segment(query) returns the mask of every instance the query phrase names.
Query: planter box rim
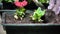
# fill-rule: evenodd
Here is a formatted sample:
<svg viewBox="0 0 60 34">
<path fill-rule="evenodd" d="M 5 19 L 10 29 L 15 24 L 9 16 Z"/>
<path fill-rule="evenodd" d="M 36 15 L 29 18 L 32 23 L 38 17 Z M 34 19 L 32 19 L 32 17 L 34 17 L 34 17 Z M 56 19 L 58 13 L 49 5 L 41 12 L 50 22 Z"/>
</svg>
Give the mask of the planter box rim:
<svg viewBox="0 0 60 34">
<path fill-rule="evenodd" d="M 6 12 L 17 11 L 15 10 L 10 10 L 4 9 L 6 10 L 0 10 L 0 12 Z"/>
<path fill-rule="evenodd" d="M 1 24 L 4 26 L 59 26 L 60 24 Z"/>
<path fill-rule="evenodd" d="M 59 25 L 60 25 L 60 24 L 55 24 L 57 23 L 53 24 L 55 23 L 41 23 L 43 24 L 39 23 L 27 23 L 15 24 L 5 24 L 5 16 L 6 12 L 5 11 L 2 15 L 2 23 L 3 21 L 2 25 L 7 26 L 51 26 L 55 25 L 53 26 L 57 25 L 55 26 Z M 6 11 L 8 11 L 10 13 L 7 9 Z M 15 11 L 14 9 L 13 13 Z M 12 11 L 11 9 L 10 11 Z"/>
</svg>

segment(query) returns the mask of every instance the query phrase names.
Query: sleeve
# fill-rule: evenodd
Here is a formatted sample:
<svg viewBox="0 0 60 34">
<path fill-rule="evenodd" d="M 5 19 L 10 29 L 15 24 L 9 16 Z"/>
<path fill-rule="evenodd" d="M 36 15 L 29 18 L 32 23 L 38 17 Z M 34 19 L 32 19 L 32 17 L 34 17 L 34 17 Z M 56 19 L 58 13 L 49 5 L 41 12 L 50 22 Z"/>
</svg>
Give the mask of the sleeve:
<svg viewBox="0 0 60 34">
<path fill-rule="evenodd" d="M 55 0 L 50 0 L 49 3 L 48 9 L 52 9 L 53 8 L 55 4 Z"/>
</svg>

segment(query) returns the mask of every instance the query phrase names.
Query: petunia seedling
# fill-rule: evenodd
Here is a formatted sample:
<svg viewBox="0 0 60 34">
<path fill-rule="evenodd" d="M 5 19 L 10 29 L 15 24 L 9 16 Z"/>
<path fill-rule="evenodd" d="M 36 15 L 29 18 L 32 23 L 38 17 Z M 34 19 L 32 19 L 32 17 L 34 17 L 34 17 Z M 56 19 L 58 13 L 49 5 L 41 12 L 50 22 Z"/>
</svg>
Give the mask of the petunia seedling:
<svg viewBox="0 0 60 34">
<path fill-rule="evenodd" d="M 41 18 L 43 15 L 44 17 L 45 11 L 46 10 L 41 10 L 40 6 L 36 11 L 35 9 L 35 11 L 32 16 L 31 15 L 32 20 L 40 22 L 41 20 L 42 22 Z"/>
<path fill-rule="evenodd" d="M 23 8 L 19 9 L 17 9 L 15 14 L 14 17 L 14 18 L 19 19 L 20 17 L 21 21 L 24 16 L 25 14 L 25 9 Z"/>
<path fill-rule="evenodd" d="M 28 5 L 27 4 L 27 1 L 25 0 L 21 1 L 23 2 L 15 1 L 14 3 L 18 8 L 16 11 L 15 16 L 14 14 L 14 18 L 19 19 L 19 17 L 22 21 L 22 17 L 23 18 L 25 14 L 25 10 L 24 6 Z"/>
</svg>

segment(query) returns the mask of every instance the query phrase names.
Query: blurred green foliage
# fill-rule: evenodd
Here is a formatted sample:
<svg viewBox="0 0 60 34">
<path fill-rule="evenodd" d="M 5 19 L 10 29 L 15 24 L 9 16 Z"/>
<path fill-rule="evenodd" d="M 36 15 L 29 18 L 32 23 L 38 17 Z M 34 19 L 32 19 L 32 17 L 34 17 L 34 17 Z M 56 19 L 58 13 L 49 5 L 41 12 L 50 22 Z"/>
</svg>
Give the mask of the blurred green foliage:
<svg viewBox="0 0 60 34">
<path fill-rule="evenodd" d="M 15 0 L 4 0 L 7 2 L 13 2 Z"/>
<path fill-rule="evenodd" d="M 38 0 L 39 2 L 44 3 L 49 3 L 49 0 Z"/>
<path fill-rule="evenodd" d="M 17 16 L 18 18 L 22 17 L 23 18 L 25 14 L 25 8 L 19 8 L 21 9 L 16 9 L 15 16 Z M 15 17 L 15 18 L 16 18 L 17 17 Z"/>
<path fill-rule="evenodd" d="M 38 0 L 39 2 L 44 3 L 48 3 L 50 1 L 48 0 Z M 4 1 L 11 2 L 16 1 L 14 0 L 6 0 Z M 26 0 L 30 3 L 30 2 L 34 0 Z M 0 0 L 1 1 L 3 0 Z M 20 1 L 21 1 L 22 0 L 20 0 Z"/>
<path fill-rule="evenodd" d="M 3 0 L 0 0 L 0 4 L 2 1 Z"/>
<path fill-rule="evenodd" d="M 14 2 L 16 0 L 5 0 L 3 1 L 10 2 Z M 26 0 L 30 3 L 32 0 Z M 23 0 L 18 0 L 21 1 Z"/>
</svg>

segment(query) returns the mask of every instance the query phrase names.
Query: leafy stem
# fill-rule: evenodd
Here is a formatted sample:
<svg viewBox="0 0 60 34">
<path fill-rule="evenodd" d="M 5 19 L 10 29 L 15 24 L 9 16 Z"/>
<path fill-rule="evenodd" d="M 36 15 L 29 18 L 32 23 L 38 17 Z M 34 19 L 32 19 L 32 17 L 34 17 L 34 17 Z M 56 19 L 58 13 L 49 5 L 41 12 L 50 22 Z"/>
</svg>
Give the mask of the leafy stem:
<svg viewBox="0 0 60 34">
<path fill-rule="evenodd" d="M 16 19 L 20 18 L 20 19 L 24 17 L 25 13 L 25 8 L 19 8 L 21 9 L 16 9 L 16 12 L 14 16 Z"/>
<path fill-rule="evenodd" d="M 40 6 L 36 11 L 35 9 L 35 11 L 32 16 L 31 15 L 32 20 L 39 21 L 37 22 L 43 21 L 41 19 L 42 15 L 43 17 L 45 13 L 45 10 L 41 10 Z"/>
<path fill-rule="evenodd" d="M 13 2 L 15 0 L 4 0 L 7 2 Z"/>
</svg>

